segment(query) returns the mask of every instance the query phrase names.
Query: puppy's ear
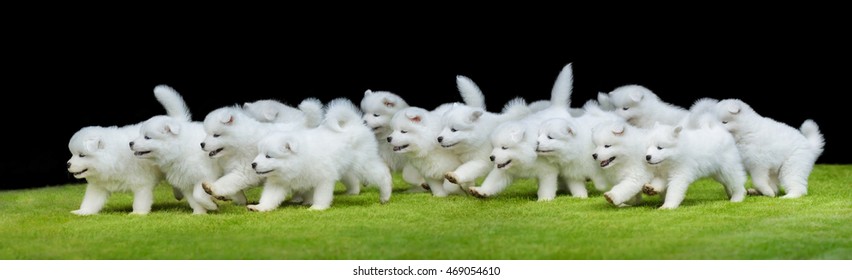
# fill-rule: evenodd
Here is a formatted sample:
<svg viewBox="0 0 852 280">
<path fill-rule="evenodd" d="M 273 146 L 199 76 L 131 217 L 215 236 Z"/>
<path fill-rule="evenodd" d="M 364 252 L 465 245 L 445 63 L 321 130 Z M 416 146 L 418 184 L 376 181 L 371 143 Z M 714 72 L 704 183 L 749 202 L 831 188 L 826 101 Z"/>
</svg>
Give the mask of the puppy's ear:
<svg viewBox="0 0 852 280">
<path fill-rule="evenodd" d="M 388 98 L 383 98 L 383 100 L 382 101 L 385 106 L 389 108 L 394 108 L 396 106 L 396 102 L 393 101 Z"/>
<path fill-rule="evenodd" d="M 674 128 L 673 133 L 674 137 L 677 138 L 679 137 L 679 135 L 683 128 L 681 127 L 683 126 L 678 126 Z"/>
<path fill-rule="evenodd" d="M 415 113 L 409 111 L 408 113 L 407 111 L 405 116 L 412 122 L 417 123 L 421 123 L 422 119 L 422 118 L 419 114 Z"/>
<path fill-rule="evenodd" d="M 481 110 L 476 110 L 471 113 L 469 120 L 471 123 L 475 122 L 483 115 L 483 111 Z"/>
<path fill-rule="evenodd" d="M 612 129 L 612 133 L 617 136 L 621 136 L 624 134 L 625 128 L 626 128 L 624 124 L 616 124 Z"/>
<path fill-rule="evenodd" d="M 270 109 L 266 109 L 268 110 L 264 110 L 263 115 L 265 120 L 268 121 L 274 121 L 277 117 L 279 113 L 278 111 Z"/>
<path fill-rule="evenodd" d="M 515 142 L 521 142 L 524 138 L 525 133 L 525 129 L 521 128 L 515 128 L 517 129 L 512 129 L 510 132 L 510 139 Z"/>
<path fill-rule="evenodd" d="M 367 89 L 364 94 L 365 96 L 369 96 L 370 95 L 374 93 L 369 89 Z"/>
<path fill-rule="evenodd" d="M 173 135 L 177 135 L 180 133 L 180 129 L 181 127 L 178 123 L 172 122 L 167 122 L 164 127 L 164 131 L 165 133 L 169 133 Z"/>
<path fill-rule="evenodd" d="M 728 112 L 732 114 L 738 114 L 741 110 L 740 106 L 741 105 L 732 103 L 733 104 L 729 104 L 727 107 Z"/>
<path fill-rule="evenodd" d="M 87 152 L 91 153 L 104 148 L 105 146 L 103 142 L 100 138 L 95 138 L 97 139 L 89 139 L 85 141 L 84 146 L 87 151 Z"/>
<path fill-rule="evenodd" d="M 629 93 L 629 97 L 635 102 L 637 102 L 641 101 L 643 97 L 643 93 L 641 92 L 636 92 L 634 91 Z"/>
<path fill-rule="evenodd" d="M 231 125 L 232 125 L 234 121 L 234 115 L 229 113 L 225 115 L 220 120 L 222 124 Z"/>
</svg>

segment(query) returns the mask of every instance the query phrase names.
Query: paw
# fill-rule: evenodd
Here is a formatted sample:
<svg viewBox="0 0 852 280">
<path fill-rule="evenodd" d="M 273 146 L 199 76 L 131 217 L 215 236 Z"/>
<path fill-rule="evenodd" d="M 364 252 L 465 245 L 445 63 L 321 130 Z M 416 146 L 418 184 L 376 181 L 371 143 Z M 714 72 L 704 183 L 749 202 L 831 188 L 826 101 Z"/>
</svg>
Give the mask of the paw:
<svg viewBox="0 0 852 280">
<path fill-rule="evenodd" d="M 607 202 L 613 205 L 616 205 L 612 197 L 613 195 L 609 192 L 608 192 L 604 194 L 604 198 L 608 201 Z"/>
<path fill-rule="evenodd" d="M 424 189 L 428 191 L 432 190 L 431 189 L 431 187 L 426 183 L 422 183 L 420 186 Z"/>
<path fill-rule="evenodd" d="M 755 196 L 760 196 L 761 194 L 758 190 L 754 189 L 748 189 L 747 192 L 748 195 Z"/>
<path fill-rule="evenodd" d="M 579 194 L 577 195 L 572 195 L 573 198 L 583 199 L 587 199 L 588 198 L 588 194 Z"/>
<path fill-rule="evenodd" d="M 539 197 L 537 200 L 537 202 L 547 202 L 552 201 L 556 198 L 552 197 Z"/>
<path fill-rule="evenodd" d="M 445 179 L 454 184 L 459 184 L 459 180 L 454 172 L 450 171 L 451 172 L 446 172 L 444 175 Z"/>
<path fill-rule="evenodd" d="M 673 210 L 678 208 L 678 205 L 669 205 L 663 204 L 662 206 L 657 209 L 666 210 Z"/>
<path fill-rule="evenodd" d="M 70 213 L 80 216 L 85 216 L 92 215 L 96 214 L 96 212 L 92 212 L 81 210 L 83 209 L 80 209 L 76 210 L 70 211 Z"/>
<path fill-rule="evenodd" d="M 642 192 L 647 195 L 652 196 L 659 194 L 659 192 L 655 190 L 655 189 L 652 185 L 648 184 L 645 184 L 642 189 Z"/>
<path fill-rule="evenodd" d="M 323 211 L 329 208 L 331 206 L 322 206 L 314 205 L 309 208 L 310 211 Z"/>
<path fill-rule="evenodd" d="M 470 187 L 468 190 L 469 193 L 473 196 L 479 198 L 485 198 L 490 197 L 478 191 L 479 188 L 475 187 Z"/>
<path fill-rule="evenodd" d="M 262 212 L 262 210 L 258 208 L 258 205 L 248 205 L 246 206 L 247 210 L 248 210 L 252 212 Z"/>
<path fill-rule="evenodd" d="M 203 210 L 195 210 L 194 212 L 193 210 L 193 215 L 206 215 L 207 213 L 207 211 Z"/>
<path fill-rule="evenodd" d="M 138 211 L 134 211 L 130 213 L 129 214 L 129 215 L 134 216 L 144 216 L 148 214 L 149 212 Z"/>
<path fill-rule="evenodd" d="M 230 199 L 226 197 L 222 196 L 218 196 L 214 194 L 212 184 L 205 182 L 203 182 L 202 185 L 203 190 L 207 193 L 207 194 L 212 196 L 218 200 L 223 201 L 229 201 Z"/>
<path fill-rule="evenodd" d="M 788 193 L 780 198 L 785 199 L 792 199 L 799 198 L 803 196 L 804 196 L 804 194 L 798 193 Z"/>
<path fill-rule="evenodd" d="M 359 195 L 360 191 L 359 189 L 354 189 L 356 190 L 347 190 L 345 193 L 345 195 L 351 195 L 349 196 L 355 195 Z"/>
</svg>

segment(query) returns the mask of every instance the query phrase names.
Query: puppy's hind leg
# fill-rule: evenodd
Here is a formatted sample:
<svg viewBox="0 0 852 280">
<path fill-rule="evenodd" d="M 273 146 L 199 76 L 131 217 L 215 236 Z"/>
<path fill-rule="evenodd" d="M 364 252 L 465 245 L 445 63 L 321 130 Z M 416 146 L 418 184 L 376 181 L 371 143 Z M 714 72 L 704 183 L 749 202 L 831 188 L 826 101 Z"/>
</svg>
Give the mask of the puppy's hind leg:
<svg viewBox="0 0 852 280">
<path fill-rule="evenodd" d="M 794 153 L 791 157 L 786 160 L 780 169 L 778 177 L 786 193 L 782 198 L 798 198 L 807 194 L 808 190 L 808 178 L 813 168 L 815 158 L 807 151 L 801 150 Z"/>
<path fill-rule="evenodd" d="M 376 160 L 364 170 L 362 170 L 364 176 L 370 184 L 373 184 L 377 186 L 379 190 L 380 203 L 387 203 L 391 197 L 393 181 L 389 168 L 380 160 Z"/>
<path fill-rule="evenodd" d="M 133 212 L 130 214 L 139 215 L 144 215 L 150 213 L 153 202 L 153 185 L 149 186 L 142 187 L 133 191 L 134 195 L 133 200 Z"/>
<path fill-rule="evenodd" d="M 184 195 L 189 205 L 193 210 L 193 214 L 198 215 L 202 215 L 207 213 L 207 210 L 205 206 L 200 203 L 200 201 L 196 200 L 196 199 L 192 192 L 191 194 L 188 190 Z"/>
<path fill-rule="evenodd" d="M 345 195 L 357 195 L 360 193 L 361 183 L 357 175 L 353 172 L 348 172 L 343 176 L 342 181 L 346 188 Z"/>
<path fill-rule="evenodd" d="M 723 168 L 718 174 L 714 175 L 714 179 L 724 186 L 730 202 L 741 202 L 745 199 L 746 191 L 744 185 L 747 178 L 745 172 L 742 168 L 731 168 Z"/>
<path fill-rule="evenodd" d="M 405 164 L 401 172 L 401 175 L 404 181 L 412 185 L 413 186 L 406 191 L 411 193 L 420 192 L 424 192 L 429 191 L 425 188 L 421 186 L 427 185 L 426 181 L 423 177 L 419 172 L 419 171 L 409 164 Z"/>
<path fill-rule="evenodd" d="M 218 205 L 214 202 L 212 197 L 205 192 L 201 186 L 200 182 L 193 187 L 192 197 L 193 195 L 196 202 L 209 211 L 216 210 L 218 209 Z"/>
<path fill-rule="evenodd" d="M 102 208 L 105 204 L 110 194 L 108 191 L 101 187 L 94 185 L 90 184 L 87 188 L 85 192 L 83 200 L 79 209 L 70 212 L 76 215 L 90 215 L 97 214 Z"/>
<path fill-rule="evenodd" d="M 775 197 L 776 193 L 770 185 L 769 169 L 765 168 L 754 168 L 748 171 L 751 174 L 753 186 L 761 195 L 771 197 Z"/>
</svg>

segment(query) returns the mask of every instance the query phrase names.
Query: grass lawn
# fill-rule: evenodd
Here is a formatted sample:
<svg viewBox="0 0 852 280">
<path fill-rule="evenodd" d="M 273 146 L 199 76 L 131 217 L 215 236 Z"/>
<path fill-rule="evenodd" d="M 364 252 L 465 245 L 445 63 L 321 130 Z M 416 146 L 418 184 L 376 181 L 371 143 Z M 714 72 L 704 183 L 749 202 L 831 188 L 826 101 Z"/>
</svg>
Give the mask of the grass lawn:
<svg viewBox="0 0 852 280">
<path fill-rule="evenodd" d="M 130 216 L 131 195 L 115 193 L 99 216 L 78 217 L 68 212 L 78 208 L 84 192 L 84 184 L 0 192 L 0 259 L 379 259 L 797 259 L 852 259 L 852 165 L 819 165 L 810 176 L 810 195 L 799 199 L 748 197 L 741 203 L 727 203 L 723 188 L 713 181 L 703 180 L 691 185 L 686 201 L 675 211 L 656 210 L 661 203 L 659 197 L 648 197 L 642 206 L 618 209 L 609 205 L 597 191 L 588 199 L 575 199 L 561 193 L 554 202 L 535 202 L 535 182 L 531 180 L 518 181 L 497 197 L 482 200 L 467 196 L 436 198 L 424 193 L 406 194 L 400 180 L 389 204 L 379 205 L 377 190 L 368 188 L 358 196 L 336 195 L 332 208 L 323 212 L 309 211 L 306 206 L 284 205 L 274 212 L 254 213 L 226 202 L 220 203 L 221 209 L 206 216 L 194 216 L 185 201 L 175 202 L 168 187 L 158 186 L 152 213 L 146 216 Z M 259 188 L 249 191 L 249 200 L 258 200 Z"/>
</svg>

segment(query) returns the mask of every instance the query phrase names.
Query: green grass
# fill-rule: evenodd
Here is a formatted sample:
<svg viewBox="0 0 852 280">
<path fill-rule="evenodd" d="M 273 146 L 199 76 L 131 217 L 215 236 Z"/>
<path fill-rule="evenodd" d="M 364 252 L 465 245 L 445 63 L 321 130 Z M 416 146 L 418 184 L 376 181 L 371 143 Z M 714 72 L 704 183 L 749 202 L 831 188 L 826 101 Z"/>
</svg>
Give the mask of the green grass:
<svg viewBox="0 0 852 280">
<path fill-rule="evenodd" d="M 273 212 L 253 213 L 229 203 L 220 203 L 221 210 L 205 216 L 194 216 L 184 201 L 176 202 L 166 186 L 158 186 L 153 212 L 146 216 L 130 216 L 131 198 L 129 194 L 115 194 L 99 216 L 78 217 L 68 213 L 79 206 L 85 186 L 81 184 L 37 189 L 0 192 L 0 259 L 399 259 L 852 259 L 852 165 L 819 165 L 810 176 L 810 195 L 792 200 L 749 196 L 743 203 L 728 203 L 720 185 L 704 179 L 692 185 L 683 206 L 673 211 L 656 210 L 661 203 L 659 197 L 649 197 L 642 206 L 618 209 L 611 206 L 595 191 L 589 199 L 575 199 L 561 193 L 554 202 L 536 203 L 534 180 L 521 180 L 496 197 L 484 200 L 461 196 L 434 198 L 427 194 L 405 194 L 400 180 L 389 204 L 379 205 L 377 190 L 368 187 L 360 196 L 336 195 L 333 207 L 323 212 L 309 211 L 305 206 L 285 205 Z M 254 187 L 248 194 L 255 201 L 260 191 Z"/>
</svg>

